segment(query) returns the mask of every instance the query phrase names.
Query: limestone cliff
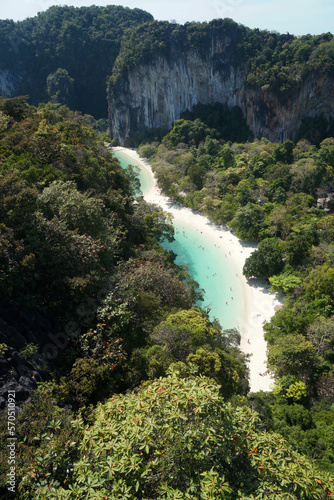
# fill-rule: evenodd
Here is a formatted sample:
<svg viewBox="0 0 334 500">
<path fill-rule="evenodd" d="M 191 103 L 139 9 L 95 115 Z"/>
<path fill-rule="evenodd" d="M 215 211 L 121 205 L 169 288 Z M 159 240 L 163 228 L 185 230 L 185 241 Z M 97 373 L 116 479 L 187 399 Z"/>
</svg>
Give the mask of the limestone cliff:
<svg viewBox="0 0 334 500">
<path fill-rule="evenodd" d="M 23 78 L 23 74 L 18 73 L 20 72 L 13 71 L 6 69 L 0 69 L 0 95 L 4 97 L 13 97 L 17 92 L 21 83 Z"/>
<path fill-rule="evenodd" d="M 171 48 L 168 56 L 157 52 L 150 61 L 126 68 L 109 88 L 109 117 L 111 136 L 123 144 L 129 144 L 132 138 L 142 131 L 152 128 L 170 129 L 174 120 L 179 118 L 180 113 L 200 102 L 204 104 L 219 102 L 230 107 L 237 105 L 242 109 L 246 122 L 256 137 L 265 137 L 272 141 L 280 141 L 294 138 L 299 128 L 302 119 L 308 116 L 313 117 L 322 115 L 327 119 L 332 119 L 334 115 L 334 81 L 332 77 L 311 73 L 305 76 L 300 85 L 283 98 L 270 90 L 270 85 L 258 86 L 250 86 L 246 81 L 248 69 L 248 62 L 246 58 L 234 57 L 235 43 L 231 37 L 212 31 L 211 42 L 205 51 L 193 47 L 189 50 L 182 51 Z"/>
</svg>

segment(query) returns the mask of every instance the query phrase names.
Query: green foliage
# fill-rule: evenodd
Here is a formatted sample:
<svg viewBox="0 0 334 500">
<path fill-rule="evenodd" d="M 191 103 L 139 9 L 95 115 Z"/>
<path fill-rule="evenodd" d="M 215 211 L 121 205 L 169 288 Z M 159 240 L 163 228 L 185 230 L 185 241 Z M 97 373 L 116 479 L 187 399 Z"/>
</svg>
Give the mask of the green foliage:
<svg viewBox="0 0 334 500">
<path fill-rule="evenodd" d="M 275 395 L 287 400 L 290 403 L 304 402 L 306 398 L 307 394 L 307 389 L 305 383 L 301 380 L 294 376 L 289 375 L 287 376 L 283 376 L 281 380 L 277 380 L 273 391 Z"/>
<path fill-rule="evenodd" d="M 155 154 L 158 144 L 159 143 L 154 143 L 150 144 L 146 143 L 148 144 L 144 144 L 138 148 L 137 152 L 141 157 L 149 159 L 150 158 Z"/>
<path fill-rule="evenodd" d="M 327 215 L 323 217 L 322 217 L 317 224 L 318 234 L 319 232 L 319 237 L 322 242 L 326 242 L 329 243 L 333 241 L 334 241 L 334 216 L 332 215 Z"/>
<path fill-rule="evenodd" d="M 247 205 L 240 207 L 236 212 L 230 224 L 233 229 L 235 229 L 237 237 L 243 240 L 247 241 L 251 241 L 258 238 L 261 226 L 264 216 L 262 207 L 253 203 L 247 203 Z"/>
<path fill-rule="evenodd" d="M 7 352 L 8 348 L 7 344 L 5 343 L 0 343 L 0 354 L 3 355 Z"/>
<path fill-rule="evenodd" d="M 38 345 L 33 343 L 28 343 L 25 347 L 20 350 L 20 354 L 21 354 L 25 357 L 29 358 L 30 356 L 34 356 L 38 351 Z"/>
<path fill-rule="evenodd" d="M 194 105 L 191 110 L 187 110 L 182 113 L 179 118 L 193 121 L 197 118 L 211 129 L 215 129 L 225 141 L 231 141 L 246 142 L 251 136 L 249 128 L 246 124 L 245 120 L 239 107 L 235 106 L 229 109 L 228 106 L 220 103 L 208 104 L 203 104 L 199 103 Z"/>
<path fill-rule="evenodd" d="M 190 367 L 196 366 L 198 374 L 210 377 L 220 384 L 220 392 L 224 397 L 229 398 L 237 394 L 246 394 L 249 388 L 246 378 L 247 372 L 244 359 L 239 355 L 239 359 L 236 351 L 230 351 L 217 348 L 213 349 L 208 345 L 197 349 L 195 353 L 191 353 L 187 358 L 187 362 Z"/>
<path fill-rule="evenodd" d="M 282 309 L 278 310 L 269 323 L 264 324 L 265 338 L 269 344 L 274 344 L 277 339 L 285 335 L 289 334 L 293 335 L 305 331 L 307 327 L 314 319 L 314 314 L 299 311 L 298 313 L 290 308 L 286 307 Z"/>
<path fill-rule="evenodd" d="M 243 269 L 243 274 L 248 278 L 253 276 L 261 278 L 267 278 L 278 273 L 283 270 L 284 266 L 282 247 L 280 241 L 276 238 L 269 238 L 260 242 L 256 251 L 252 253 L 250 257 L 247 258 Z"/>
<path fill-rule="evenodd" d="M 131 199 L 129 184 L 116 162 L 102 150 L 97 137 L 91 128 L 89 120 L 58 105 L 46 105 L 37 110 L 31 108 L 23 101 L 19 101 L 20 108 L 27 109 L 1 137 L 1 235 L 2 243 L 0 257 L 3 270 L 0 286 L 3 296 L 11 300 L 17 300 L 28 306 L 46 306 L 52 309 L 62 308 L 64 322 L 83 297 L 84 293 L 94 294 L 105 279 L 105 269 L 115 264 L 122 251 L 120 241 L 123 230 L 120 205 L 113 196 L 116 190 L 123 193 L 124 217 L 129 218 L 132 209 L 125 203 Z M 84 192 L 86 184 L 90 184 L 91 193 Z M 69 303 L 68 311 L 64 305 L 64 301 Z M 10 108 L 2 101 L 8 112 Z"/>
<path fill-rule="evenodd" d="M 139 9 L 132 9 L 116 6 L 99 7 L 94 5 L 89 7 L 53 6 L 36 16 L 17 23 L 3 20 L 0 23 L 0 51 L 3 67 L 10 70 L 22 72 L 28 76 L 22 80 L 18 93 L 29 95 L 32 103 L 36 105 L 51 98 L 73 105 L 82 112 L 91 114 L 98 118 L 107 117 L 106 80 L 120 50 L 122 37 L 127 38 L 131 31 L 146 22 L 152 21 L 152 15 Z"/>
<path fill-rule="evenodd" d="M 332 301 L 334 298 L 334 290 L 333 285 L 334 273 L 334 269 L 330 268 L 328 264 L 325 264 L 321 266 L 316 266 L 304 280 L 303 284 L 306 294 L 312 298 L 319 298 L 324 296 L 328 296 Z"/>
<path fill-rule="evenodd" d="M 196 348 L 217 337 L 219 332 L 209 321 L 208 317 L 201 311 L 194 309 L 180 311 L 175 314 L 169 315 L 165 321 L 161 322 L 152 335 L 152 340 L 156 343 L 160 343 L 164 345 L 168 354 L 177 361 L 185 361 L 188 355 L 196 350 Z"/>
<path fill-rule="evenodd" d="M 20 498 L 37 498 L 37 491 L 42 488 L 59 487 L 67 487 L 71 482 L 75 463 L 78 458 L 78 450 L 77 446 L 78 434 L 71 424 L 72 416 L 70 412 L 60 408 L 56 405 L 54 400 L 47 391 L 43 390 L 35 395 L 31 402 L 27 403 L 16 417 L 15 422 L 15 435 L 16 439 L 15 452 L 15 462 L 16 490 Z M 8 429 L 7 412 L 2 412 L 0 423 L 1 442 L 0 451 L 1 477 L 0 490 L 2 498 L 13 498 L 12 494 L 8 492 L 7 476 L 8 470 Z"/>
<path fill-rule="evenodd" d="M 329 33 L 321 35 L 315 36 L 306 35 L 299 38 L 296 38 L 289 34 L 283 35 L 279 35 L 275 33 L 257 31 L 249 33 L 253 43 L 244 42 L 245 51 L 250 59 L 250 70 L 247 76 L 247 82 L 253 86 L 261 86 L 264 91 L 270 90 L 276 92 L 282 98 L 297 89 L 306 76 L 311 72 L 317 71 L 331 75 L 333 70 L 333 36 Z"/>
<path fill-rule="evenodd" d="M 0 109 L 4 115 L 6 115 L 12 118 L 16 121 L 20 121 L 27 117 L 31 114 L 31 110 L 28 105 L 26 101 L 28 96 L 20 96 L 7 99 L 1 96 L 0 99 Z"/>
<path fill-rule="evenodd" d="M 210 322 L 206 313 L 198 309 L 182 310 L 175 314 L 170 315 L 156 327 L 151 336 L 151 343 L 154 344 L 146 353 L 149 374 L 164 375 L 170 371 L 171 367 L 177 366 L 180 371 L 186 374 L 195 373 L 213 378 L 221 385 L 221 394 L 228 398 L 235 394 L 246 394 L 248 389 L 246 359 L 239 349 L 240 335 L 234 331 L 221 332 L 219 324 Z"/>
<path fill-rule="evenodd" d="M 295 335 L 289 334 L 277 339 L 274 345 L 268 347 L 268 367 L 272 370 L 279 376 L 291 374 L 301 378 L 311 378 L 317 361 L 317 355 L 315 347 L 311 341 L 306 340 L 303 335 Z"/>
<path fill-rule="evenodd" d="M 95 197 L 90 197 L 85 193 L 80 193 L 77 189 L 73 181 L 55 181 L 44 189 L 38 199 L 38 207 L 46 218 L 50 220 L 56 218 L 65 223 L 68 228 L 73 231 L 78 231 L 79 234 L 87 234 L 96 238 L 103 235 L 110 229 L 106 224 L 103 214 L 104 205 L 103 202 Z"/>
<path fill-rule="evenodd" d="M 286 293 L 293 290 L 302 283 L 302 279 L 297 276 L 293 274 L 288 270 L 280 274 L 276 275 L 270 276 L 269 280 L 272 286 L 273 290 L 281 292 Z"/>
<path fill-rule="evenodd" d="M 277 497 L 289 496 L 293 498 L 321 499 L 331 492 L 332 485 L 329 477 L 315 470 L 309 461 L 291 450 L 278 435 L 259 432 L 256 427 L 257 417 L 247 408 L 233 408 L 218 396 L 218 387 L 207 377 L 180 379 L 173 375 L 147 384 L 137 391 L 123 396 L 116 396 L 97 408 L 93 424 L 87 427 L 79 417 L 74 424 L 80 435 L 79 449 L 81 457 L 76 464 L 70 497 L 77 498 L 87 495 L 91 498 L 116 497 L 129 498 L 224 498 L 228 499 Z M 59 488 L 57 493 L 70 493 L 64 488 Z M 51 495 L 41 487 L 40 494 Z"/>
<path fill-rule="evenodd" d="M 192 144 L 198 146 L 200 142 L 205 140 L 206 137 L 214 138 L 218 136 L 217 132 L 211 129 L 203 123 L 200 119 L 196 119 L 193 121 L 182 119 L 178 119 L 173 123 L 173 128 L 165 137 L 163 141 L 169 149 L 171 149 L 176 146 L 180 143 L 187 143 Z"/>
<path fill-rule="evenodd" d="M 47 80 L 47 90 L 49 98 L 52 102 L 57 102 L 68 105 L 70 107 L 74 107 L 73 96 L 73 92 L 74 82 L 73 78 L 71 78 L 66 69 L 58 68 L 56 72 L 48 75 Z"/>
</svg>

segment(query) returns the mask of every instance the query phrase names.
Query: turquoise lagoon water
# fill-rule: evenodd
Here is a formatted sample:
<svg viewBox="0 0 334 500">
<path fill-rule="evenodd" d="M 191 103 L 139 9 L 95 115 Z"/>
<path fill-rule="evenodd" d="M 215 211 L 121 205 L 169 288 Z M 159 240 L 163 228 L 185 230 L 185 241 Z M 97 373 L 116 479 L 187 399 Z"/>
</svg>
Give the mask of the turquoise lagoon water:
<svg viewBox="0 0 334 500">
<path fill-rule="evenodd" d="M 175 217 L 173 221 L 175 232 L 175 242 L 163 242 L 163 247 L 174 252 L 177 256 L 175 262 L 179 265 L 187 265 L 191 277 L 199 283 L 200 287 L 205 290 L 204 301 L 199 303 L 202 307 L 207 308 L 211 319 L 217 318 L 224 329 L 236 328 L 240 329 L 244 314 L 244 299 L 241 281 L 237 275 L 231 260 L 222 250 L 208 239 L 206 235 L 195 228 L 180 221 Z M 149 174 L 134 160 L 118 151 L 112 153 L 120 162 L 123 168 L 127 168 L 130 163 L 138 170 L 143 195 L 151 183 Z M 229 238 L 229 233 L 222 233 L 222 238 Z"/>
<path fill-rule="evenodd" d="M 129 165 L 133 166 L 139 177 L 141 190 L 143 194 L 147 191 L 150 186 L 150 178 L 147 172 L 143 169 L 141 167 L 140 163 L 135 161 L 134 159 L 130 158 L 121 152 L 119 151 L 113 151 L 113 156 L 118 159 L 123 169 L 126 169 Z"/>
</svg>

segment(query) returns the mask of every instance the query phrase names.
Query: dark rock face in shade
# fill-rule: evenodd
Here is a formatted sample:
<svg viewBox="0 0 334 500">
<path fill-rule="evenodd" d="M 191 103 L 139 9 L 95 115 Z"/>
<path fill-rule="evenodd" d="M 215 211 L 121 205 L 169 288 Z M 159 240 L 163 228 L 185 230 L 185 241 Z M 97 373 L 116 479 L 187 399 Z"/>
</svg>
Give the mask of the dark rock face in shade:
<svg viewBox="0 0 334 500">
<path fill-rule="evenodd" d="M 132 137 L 146 130 L 153 128 L 170 129 L 174 120 L 178 119 L 183 111 L 198 103 L 206 104 L 218 102 L 232 107 L 240 106 L 247 123 L 255 138 L 265 137 L 271 141 L 294 140 L 303 118 L 323 115 L 328 121 L 334 117 L 334 81 L 332 77 L 313 73 L 308 74 L 297 88 L 283 98 L 272 91 L 269 85 L 255 87 L 247 84 L 247 61 L 233 56 L 236 52 L 235 41 L 227 34 L 212 31 L 212 39 L 205 52 L 194 47 L 184 52 L 171 48 L 168 56 L 157 53 L 149 61 L 127 68 L 114 81 L 109 90 L 109 121 L 111 137 L 117 139 L 121 145 L 129 145 Z"/>
</svg>

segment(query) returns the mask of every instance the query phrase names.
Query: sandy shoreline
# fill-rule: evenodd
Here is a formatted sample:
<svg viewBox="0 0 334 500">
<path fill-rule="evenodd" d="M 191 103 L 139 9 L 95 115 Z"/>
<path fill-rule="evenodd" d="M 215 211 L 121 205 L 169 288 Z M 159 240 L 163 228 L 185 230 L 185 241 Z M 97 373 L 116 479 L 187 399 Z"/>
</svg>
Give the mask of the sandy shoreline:
<svg viewBox="0 0 334 500">
<path fill-rule="evenodd" d="M 140 163 L 150 176 L 150 187 L 143 197 L 147 202 L 156 204 L 173 215 L 174 219 L 192 226 L 204 233 L 211 242 L 222 250 L 222 259 L 228 253 L 231 264 L 242 283 L 244 294 L 245 309 L 242 314 L 243 320 L 240 328 L 241 338 L 241 348 L 244 353 L 251 354 L 249 366 L 250 372 L 250 387 L 253 392 L 261 390 L 268 391 L 273 384 L 273 379 L 268 375 L 263 374 L 267 372 L 266 361 L 266 344 L 263 334 L 263 321 L 269 321 L 275 311 L 275 307 L 282 304 L 279 295 L 268 291 L 268 286 L 264 281 L 258 280 L 248 282 L 242 274 L 242 270 L 246 259 L 256 248 L 252 245 L 242 244 L 239 239 L 228 230 L 219 228 L 206 217 L 195 213 L 191 209 L 175 207 L 166 196 L 162 195 L 157 185 L 148 161 L 139 157 L 135 150 L 115 146 L 114 151 L 119 151 Z"/>
</svg>

